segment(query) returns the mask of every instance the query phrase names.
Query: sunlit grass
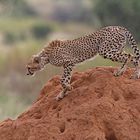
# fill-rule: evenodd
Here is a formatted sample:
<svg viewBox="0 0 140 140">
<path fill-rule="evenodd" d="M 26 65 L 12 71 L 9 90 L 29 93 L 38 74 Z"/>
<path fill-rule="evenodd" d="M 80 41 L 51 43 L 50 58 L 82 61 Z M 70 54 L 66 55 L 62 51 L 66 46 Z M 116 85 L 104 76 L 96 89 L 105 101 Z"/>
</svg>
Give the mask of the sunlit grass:
<svg viewBox="0 0 140 140">
<path fill-rule="evenodd" d="M 30 105 L 20 97 L 22 96 L 17 94 L 12 93 L 8 93 L 4 92 L 6 93 L 2 92 L 4 93 L 0 93 L 0 121 L 2 121 L 4 119 L 11 118 L 13 119 L 18 116 L 16 115 L 19 114 L 23 112 L 23 110 L 24 110 Z"/>
</svg>

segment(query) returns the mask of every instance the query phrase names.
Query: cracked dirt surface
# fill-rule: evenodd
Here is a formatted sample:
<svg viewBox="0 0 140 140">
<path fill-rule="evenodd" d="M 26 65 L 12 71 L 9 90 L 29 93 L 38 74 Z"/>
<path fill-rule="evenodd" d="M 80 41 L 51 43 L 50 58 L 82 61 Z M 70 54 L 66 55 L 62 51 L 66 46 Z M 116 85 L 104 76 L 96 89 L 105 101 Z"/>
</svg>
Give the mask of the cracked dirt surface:
<svg viewBox="0 0 140 140">
<path fill-rule="evenodd" d="M 56 76 L 49 81 L 47 83 L 41 91 L 38 98 L 28 110 L 21 114 L 18 118 L 14 120 L 8 119 L 0 123 L 0 140 L 140 140 L 140 80 L 133 80 L 129 78 L 133 70 L 132 69 L 128 69 L 123 76 L 118 77 L 114 77 L 113 74 L 114 68 L 108 67 L 99 67 L 83 72 L 77 72 L 73 74 L 72 81 L 73 90 L 69 92 L 68 96 L 59 102 L 55 100 L 56 95 L 61 91 L 61 87 L 59 81 L 60 77 Z"/>
</svg>

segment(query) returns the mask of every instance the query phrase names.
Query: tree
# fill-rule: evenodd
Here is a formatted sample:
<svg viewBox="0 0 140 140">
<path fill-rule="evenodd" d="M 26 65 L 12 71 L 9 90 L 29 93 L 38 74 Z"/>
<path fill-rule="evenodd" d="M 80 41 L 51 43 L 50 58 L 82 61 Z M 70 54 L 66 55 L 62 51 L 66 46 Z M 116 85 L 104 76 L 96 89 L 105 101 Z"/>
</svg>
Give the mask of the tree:
<svg viewBox="0 0 140 140">
<path fill-rule="evenodd" d="M 112 25 L 120 25 L 126 27 L 135 35 L 138 40 L 140 40 L 140 31 L 139 27 L 140 21 L 140 1 L 138 0 L 96 0 L 95 6 L 94 8 L 94 12 L 100 20 L 103 26 Z"/>
</svg>

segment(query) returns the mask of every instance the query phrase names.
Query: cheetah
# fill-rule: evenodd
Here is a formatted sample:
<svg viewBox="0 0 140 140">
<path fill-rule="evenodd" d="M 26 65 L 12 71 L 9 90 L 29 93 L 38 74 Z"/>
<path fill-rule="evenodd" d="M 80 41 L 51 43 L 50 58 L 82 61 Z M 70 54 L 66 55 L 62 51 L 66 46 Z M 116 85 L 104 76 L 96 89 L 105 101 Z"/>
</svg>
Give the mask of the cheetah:
<svg viewBox="0 0 140 140">
<path fill-rule="evenodd" d="M 63 67 L 64 71 L 60 81 L 63 89 L 62 92 L 57 95 L 56 99 L 58 100 L 62 99 L 66 94 L 67 96 L 68 91 L 72 90 L 72 86 L 70 85 L 71 77 L 72 70 L 75 65 L 82 62 L 86 60 L 94 57 L 98 54 L 103 57 L 115 61 L 122 63 L 122 65 L 115 73 L 114 71 L 114 76 L 118 76 L 122 75 L 125 71 L 129 63 L 132 63 L 135 67 L 135 71 L 131 78 L 136 79 L 140 78 L 140 51 L 138 48 L 135 40 L 131 33 L 126 28 L 118 26 L 109 26 L 102 28 L 91 34 L 83 36 L 79 38 L 71 40 L 59 41 L 61 40 L 55 40 L 51 42 L 46 46 L 38 54 L 33 56 L 27 65 L 27 75 L 34 75 L 35 72 L 41 70 L 45 67 L 45 65 L 49 63 L 56 66 L 61 67 Z M 133 55 L 124 51 L 124 48 L 126 44 L 127 41 L 129 45 L 130 45 L 133 51 Z"/>
</svg>

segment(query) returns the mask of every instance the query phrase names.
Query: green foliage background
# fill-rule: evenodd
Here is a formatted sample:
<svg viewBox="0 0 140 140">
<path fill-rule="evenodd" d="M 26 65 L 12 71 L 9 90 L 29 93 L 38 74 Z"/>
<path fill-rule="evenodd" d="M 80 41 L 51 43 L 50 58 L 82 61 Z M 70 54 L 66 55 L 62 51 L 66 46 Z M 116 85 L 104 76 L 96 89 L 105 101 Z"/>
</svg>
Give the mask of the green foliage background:
<svg viewBox="0 0 140 140">
<path fill-rule="evenodd" d="M 118 25 L 127 27 L 127 28 L 133 32 L 137 39 L 138 40 L 140 40 L 140 28 L 139 30 L 140 24 L 140 1 L 138 0 L 96 0 L 96 2 L 95 6 L 93 10 L 101 22 L 102 26 L 113 25 Z M 94 4 L 94 1 L 93 2 Z"/>
</svg>

